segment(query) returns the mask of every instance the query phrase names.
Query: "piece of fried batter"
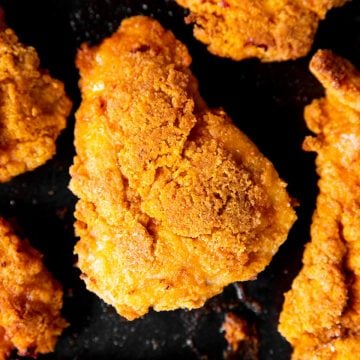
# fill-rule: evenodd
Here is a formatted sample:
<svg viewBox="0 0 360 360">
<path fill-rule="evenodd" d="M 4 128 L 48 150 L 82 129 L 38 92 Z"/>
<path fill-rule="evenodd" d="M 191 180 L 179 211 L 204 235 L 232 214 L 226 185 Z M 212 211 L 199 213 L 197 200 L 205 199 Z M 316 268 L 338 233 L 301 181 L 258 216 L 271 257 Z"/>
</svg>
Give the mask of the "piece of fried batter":
<svg viewBox="0 0 360 360">
<path fill-rule="evenodd" d="M 71 102 L 65 95 L 63 83 L 54 79 L 45 71 L 39 68 L 39 60 L 34 48 L 21 44 L 13 31 L 5 26 L 0 19 L 0 155 L 0 182 L 4 182 L 19 174 L 33 169 L 43 164 L 53 156 L 56 150 L 55 141 L 59 134 L 66 124 L 66 120 L 71 108 Z"/>
<path fill-rule="evenodd" d="M 224 286 L 234 281 L 253 279 L 269 262 L 286 237 L 295 217 L 285 187 L 272 165 L 246 136 L 240 132 L 222 110 L 210 110 L 199 96 L 197 83 L 189 69 L 191 59 L 186 47 L 154 20 L 144 17 L 134 17 L 124 21 L 118 31 L 98 47 L 83 46 L 78 55 L 77 62 L 81 75 L 82 104 L 76 115 L 75 143 L 77 154 L 71 169 L 71 189 L 80 199 L 76 207 L 76 232 L 80 239 L 75 250 L 79 258 L 78 263 L 88 288 L 113 305 L 122 316 L 133 319 L 147 313 L 150 307 L 158 310 L 201 307 L 207 299 L 222 291 Z"/>
<path fill-rule="evenodd" d="M 31 247 L 27 240 L 21 240 L 15 234 L 7 222 L 0 217 L 0 308 L 0 359 L 5 359 L 15 347 L 20 355 L 33 355 L 53 351 L 57 339 L 67 324 L 60 314 L 62 306 L 62 290 L 60 284 L 52 278 L 50 274 L 43 265 L 40 253 Z"/>
<path fill-rule="evenodd" d="M 280 318 L 279 330 L 294 347 L 293 359 L 355 359 L 359 353 L 360 335 L 360 159 L 360 73 L 347 61 L 327 51 L 319 51 L 311 61 L 310 69 L 326 88 L 326 97 L 315 101 L 305 109 L 305 117 L 307 125 L 318 136 L 305 139 L 304 150 L 318 152 L 316 163 L 319 176 L 319 193 L 311 231 L 312 240 L 306 247 L 303 260 L 303 268 L 293 284 L 291 289 L 285 296 L 284 308 Z"/>
<path fill-rule="evenodd" d="M 238 60 L 256 57 L 265 62 L 291 60 L 307 55 L 311 47 L 320 20 L 325 18 L 327 11 L 334 7 L 340 7 L 349 0 L 318 0 L 314 1 L 304 0 L 175 0 L 182 6 L 190 10 L 190 14 L 186 19 L 188 23 L 195 23 L 194 34 L 197 39 L 208 45 L 208 50 L 213 54 Z"/>
<path fill-rule="evenodd" d="M 225 334 L 225 338 L 229 346 L 234 353 L 236 353 L 243 342 L 249 337 L 248 330 L 248 325 L 246 320 L 231 312 L 226 314 L 222 328 Z"/>
</svg>

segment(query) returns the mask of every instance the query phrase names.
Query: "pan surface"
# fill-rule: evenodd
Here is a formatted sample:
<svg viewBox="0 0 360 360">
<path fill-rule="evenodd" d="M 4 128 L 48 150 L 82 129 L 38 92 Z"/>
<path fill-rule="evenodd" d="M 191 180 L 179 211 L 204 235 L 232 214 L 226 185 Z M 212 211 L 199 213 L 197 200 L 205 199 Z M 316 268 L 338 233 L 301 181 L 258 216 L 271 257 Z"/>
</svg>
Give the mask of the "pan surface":
<svg viewBox="0 0 360 360">
<path fill-rule="evenodd" d="M 69 180 L 68 170 L 74 155 L 73 139 L 74 115 L 69 118 L 67 128 L 59 138 L 56 158 L 32 172 L 22 175 L 0 186 L 0 214 L 8 218 L 14 218 L 31 243 L 43 253 L 46 265 L 63 285 L 65 294 L 63 314 L 71 325 L 62 335 L 54 353 L 40 356 L 39 359 L 245 359 L 285 360 L 290 358 L 290 347 L 276 330 L 284 292 L 288 290 L 301 265 L 303 246 L 309 239 L 309 229 L 317 192 L 314 155 L 301 151 L 302 141 L 308 133 L 302 116 L 304 106 L 324 92 L 308 70 L 309 57 L 319 48 L 328 48 L 347 58 L 360 68 L 360 0 L 354 0 L 342 8 L 331 11 L 321 24 L 311 53 L 304 59 L 282 63 L 263 64 L 256 60 L 237 62 L 212 56 L 204 46 L 193 38 L 191 28 L 182 21 L 186 12 L 170 0 L 22 0 L 1 0 L 0 5 L 4 8 L 7 24 L 16 31 L 22 42 L 34 46 L 38 51 L 43 67 L 48 69 L 52 75 L 64 81 L 68 94 L 74 102 L 73 113 L 79 106 L 78 74 L 74 64 L 74 59 L 78 46 L 85 41 L 94 44 L 115 31 L 122 19 L 135 14 L 146 14 L 158 19 L 187 45 L 193 58 L 192 70 L 199 81 L 201 93 L 211 107 L 223 107 L 236 123 L 274 164 L 280 175 L 288 184 L 288 192 L 299 201 L 298 219 L 287 241 L 276 255 L 268 268 L 253 281 L 228 286 L 222 294 L 212 299 L 201 309 L 192 311 L 152 312 L 140 319 L 130 322 L 118 316 L 113 308 L 85 289 L 75 265 L 77 259 L 71 254 L 76 240 L 73 231 L 73 213 L 76 199 L 67 188 Z M 230 311 L 248 320 L 252 336 L 237 353 L 229 351 L 221 329 L 224 317 Z"/>
</svg>

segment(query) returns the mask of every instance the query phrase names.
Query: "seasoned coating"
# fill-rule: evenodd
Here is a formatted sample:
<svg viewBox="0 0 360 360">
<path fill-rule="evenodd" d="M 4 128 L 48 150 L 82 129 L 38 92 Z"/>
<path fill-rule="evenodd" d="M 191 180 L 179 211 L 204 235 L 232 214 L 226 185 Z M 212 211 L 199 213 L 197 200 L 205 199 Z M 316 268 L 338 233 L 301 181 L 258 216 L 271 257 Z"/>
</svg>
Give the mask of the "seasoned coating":
<svg viewBox="0 0 360 360">
<path fill-rule="evenodd" d="M 355 359 L 359 353 L 360 337 L 360 161 L 360 73 L 347 61 L 328 51 L 319 51 L 312 59 L 310 69 L 326 88 L 326 97 L 315 101 L 305 109 L 305 117 L 308 127 L 318 136 L 305 138 L 304 150 L 317 152 L 317 171 L 320 177 L 317 204 L 311 229 L 311 241 L 306 247 L 303 260 L 304 266 L 292 285 L 292 289 L 285 295 L 285 302 L 280 318 L 279 330 L 294 347 L 293 359 Z"/>
<path fill-rule="evenodd" d="M 265 62 L 291 60 L 307 55 L 311 47 L 320 20 L 325 18 L 327 11 L 334 7 L 340 7 L 349 0 L 213 0 L 176 0 L 178 4 L 190 10 L 190 15 L 185 19 L 189 23 L 195 23 L 194 34 L 196 38 L 207 45 L 209 51 L 213 54 L 238 60 L 256 57 Z"/>
<path fill-rule="evenodd" d="M 71 103 L 64 93 L 64 88 L 61 82 L 50 77 L 48 73 L 39 68 L 39 60 L 34 48 L 22 45 L 13 31 L 9 29 L 0 21 L 0 93 L 1 97 L 0 106 L 0 182 L 9 181 L 12 177 L 40 166 L 53 156 L 56 150 L 55 141 L 59 134 L 66 124 L 66 118 L 70 111 Z"/>
<path fill-rule="evenodd" d="M 62 307 L 62 290 L 60 284 L 54 280 L 43 265 L 40 253 L 31 247 L 27 240 L 21 240 L 13 231 L 8 223 L 0 217 L 0 264 L 1 268 L 0 279 L 0 359 L 5 359 L 15 347 L 19 354 L 32 356 L 41 353 L 46 353 L 54 350 L 55 344 L 58 337 L 67 324 L 61 317 L 60 311 Z"/>
<path fill-rule="evenodd" d="M 124 21 L 118 31 L 98 47 L 83 46 L 78 55 L 77 62 L 81 75 L 82 104 L 76 115 L 75 143 L 77 154 L 71 169 L 72 178 L 70 188 L 80 199 L 76 207 L 76 233 L 81 238 L 74 249 L 79 258 L 78 264 L 87 287 L 116 308 L 119 314 L 131 320 L 147 313 L 151 306 L 157 311 L 181 308 L 196 308 L 202 306 L 207 299 L 221 292 L 224 286 L 234 281 L 253 279 L 269 262 L 286 237 L 295 217 L 285 187 L 272 165 L 246 136 L 240 132 L 222 110 L 210 110 L 199 96 L 197 83 L 189 69 L 191 59 L 186 47 L 154 20 L 144 17 L 134 17 Z"/>
</svg>

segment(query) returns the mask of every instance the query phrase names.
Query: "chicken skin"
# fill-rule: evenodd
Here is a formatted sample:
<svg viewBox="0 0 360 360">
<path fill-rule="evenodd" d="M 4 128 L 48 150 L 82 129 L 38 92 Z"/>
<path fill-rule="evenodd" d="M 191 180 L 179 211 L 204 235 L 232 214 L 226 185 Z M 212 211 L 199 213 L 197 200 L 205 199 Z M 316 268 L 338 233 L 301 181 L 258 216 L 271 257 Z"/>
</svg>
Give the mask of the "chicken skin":
<svg viewBox="0 0 360 360">
<path fill-rule="evenodd" d="M 1 268 L 0 279 L 0 359 L 6 359 L 12 350 L 16 348 L 19 354 L 33 356 L 39 353 L 45 353 L 53 351 L 58 337 L 67 325 L 66 321 L 62 318 L 60 313 L 62 306 L 62 290 L 60 284 L 54 280 L 43 265 L 40 253 L 31 247 L 27 240 L 22 240 L 15 234 L 10 225 L 4 219 L 0 218 L 0 264 Z"/>
<path fill-rule="evenodd" d="M 56 149 L 55 141 L 59 134 L 66 124 L 66 120 L 71 108 L 71 102 L 65 95 L 63 83 L 54 79 L 45 71 L 39 68 L 39 60 L 34 48 L 21 44 L 14 32 L 3 23 L 0 16 L 0 91 L 1 95 L 0 110 L 0 182 L 7 182 L 13 177 L 26 171 L 32 170 L 49 160 L 54 154 Z"/>
<path fill-rule="evenodd" d="M 81 76 L 82 103 L 76 115 L 75 143 L 77 154 L 72 167 L 70 188 L 80 198 L 76 207 L 76 233 L 80 238 L 75 250 L 86 287 L 115 307 L 119 314 L 130 320 L 146 314 L 151 306 L 155 311 L 200 307 L 209 298 L 221 292 L 224 286 L 234 281 L 253 279 L 263 270 L 286 237 L 295 217 L 285 186 L 272 165 L 248 138 L 235 127 L 223 110 L 210 110 L 199 95 L 197 82 L 189 69 L 191 58 L 185 46 L 156 21 L 146 17 L 134 17 L 124 21 L 116 33 L 97 47 L 90 48 L 84 44 L 78 54 L 77 63 Z"/>
<path fill-rule="evenodd" d="M 216 55 L 237 60 L 256 57 L 265 62 L 290 60 L 305 56 L 310 50 L 320 20 L 325 18 L 327 11 L 334 7 L 340 7 L 349 0 L 318 0 L 314 1 L 304 0 L 176 0 L 178 4 L 190 10 L 190 14 L 187 18 L 187 23 L 195 23 L 194 34 L 196 38 L 207 45 L 210 52 Z"/>
<path fill-rule="evenodd" d="M 303 268 L 293 283 L 292 288 L 285 296 L 284 306 L 280 318 L 279 330 L 294 347 L 293 359 L 358 359 L 360 340 L 360 163 L 360 73 L 346 60 L 328 51 L 318 51 L 310 63 L 311 72 L 320 80 L 326 90 L 326 97 L 315 101 L 305 109 L 305 117 L 308 127 L 318 136 L 305 138 L 304 150 L 317 152 L 317 171 L 320 177 L 317 204 L 311 229 L 311 241 L 306 247 L 303 259 Z"/>
</svg>

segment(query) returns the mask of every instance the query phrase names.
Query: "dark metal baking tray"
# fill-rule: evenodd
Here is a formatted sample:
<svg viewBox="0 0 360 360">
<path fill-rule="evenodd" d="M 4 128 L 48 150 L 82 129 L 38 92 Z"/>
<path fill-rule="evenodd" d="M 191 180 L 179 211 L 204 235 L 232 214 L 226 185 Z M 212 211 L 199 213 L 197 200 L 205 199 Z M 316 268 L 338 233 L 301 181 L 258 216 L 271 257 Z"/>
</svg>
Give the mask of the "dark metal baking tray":
<svg viewBox="0 0 360 360">
<path fill-rule="evenodd" d="M 74 155 L 73 138 L 74 116 L 69 117 L 67 128 L 58 140 L 58 150 L 55 158 L 33 172 L 22 175 L 0 186 L 0 214 L 9 218 L 14 218 L 35 247 L 43 252 L 46 265 L 62 283 L 65 291 L 63 314 L 71 325 L 63 334 L 53 354 L 39 356 L 39 359 L 216 359 L 220 358 L 282 360 L 290 357 L 290 347 L 276 330 L 284 292 L 288 290 L 294 277 L 300 269 L 303 246 L 309 239 L 309 228 L 317 190 L 313 154 L 305 153 L 301 150 L 302 141 L 308 133 L 302 115 L 304 106 L 314 98 L 323 95 L 323 89 L 308 71 L 308 61 L 317 48 L 330 48 L 360 67 L 360 0 L 354 0 L 342 8 L 331 11 L 321 24 L 312 50 L 308 57 L 299 60 L 282 63 L 263 64 L 256 60 L 235 62 L 210 55 L 204 46 L 193 38 L 191 30 L 183 21 L 185 11 L 169 0 L 136 1 L 132 0 L 2 0 L 0 4 L 4 7 L 7 22 L 17 33 L 23 42 L 34 46 L 40 55 L 42 66 L 49 69 L 52 75 L 64 81 L 69 95 L 74 103 L 74 112 L 79 105 L 78 74 L 73 62 L 78 46 L 84 41 L 96 43 L 116 29 L 122 18 L 137 14 L 145 14 L 157 18 L 188 46 L 193 58 L 192 70 L 199 80 L 202 95 L 211 107 L 223 107 L 237 124 L 275 165 L 282 178 L 289 184 L 288 190 L 301 204 L 297 210 L 299 218 L 289 237 L 269 266 L 256 280 L 227 287 L 223 294 L 209 301 L 204 308 L 192 311 L 182 310 L 158 313 L 152 311 L 141 319 L 129 322 L 118 316 L 113 308 L 85 289 L 75 265 L 76 259 L 71 253 L 76 240 L 73 233 L 73 211 L 76 200 L 67 188 L 69 180 L 68 170 Z M 231 311 L 246 318 L 253 329 L 254 338 L 235 354 L 227 351 L 221 327 L 225 314 Z"/>
</svg>

